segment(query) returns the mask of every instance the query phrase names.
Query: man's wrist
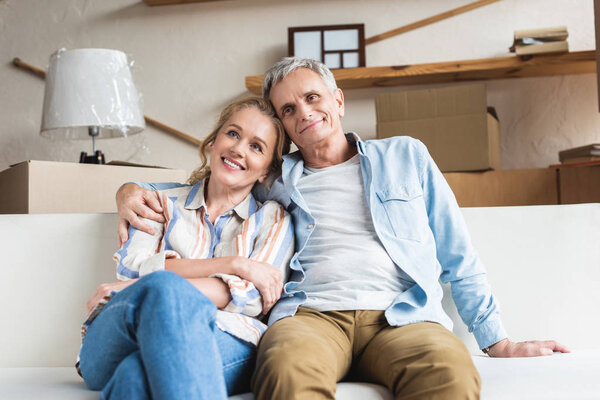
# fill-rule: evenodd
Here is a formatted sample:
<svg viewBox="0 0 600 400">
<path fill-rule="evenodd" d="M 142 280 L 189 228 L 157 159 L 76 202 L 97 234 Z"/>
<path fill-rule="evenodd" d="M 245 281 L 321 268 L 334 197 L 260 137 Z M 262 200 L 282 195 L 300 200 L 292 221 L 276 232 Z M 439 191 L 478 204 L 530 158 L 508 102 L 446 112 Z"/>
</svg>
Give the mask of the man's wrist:
<svg viewBox="0 0 600 400">
<path fill-rule="evenodd" d="M 503 352 L 505 348 L 509 343 L 508 337 L 503 339 L 487 347 L 482 349 L 483 352 L 488 355 L 493 357 L 494 356 L 499 354 Z"/>
</svg>

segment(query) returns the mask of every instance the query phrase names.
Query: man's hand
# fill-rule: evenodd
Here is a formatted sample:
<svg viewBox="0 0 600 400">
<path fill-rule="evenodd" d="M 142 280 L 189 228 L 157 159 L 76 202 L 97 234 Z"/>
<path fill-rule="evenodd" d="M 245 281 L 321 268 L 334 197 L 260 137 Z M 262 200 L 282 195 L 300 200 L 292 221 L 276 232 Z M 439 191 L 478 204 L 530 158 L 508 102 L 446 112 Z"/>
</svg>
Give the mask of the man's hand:
<svg viewBox="0 0 600 400">
<path fill-rule="evenodd" d="M 491 346 L 490 346 L 488 354 L 491 357 L 531 357 L 552 355 L 554 351 L 565 353 L 569 353 L 570 351 L 567 347 L 553 340 L 543 341 L 512 342 L 507 339 L 504 339 L 499 342 Z"/>
<path fill-rule="evenodd" d="M 262 313 L 266 314 L 280 298 L 283 290 L 283 279 L 281 271 L 267 263 L 239 257 L 236 264 L 236 275 L 248 281 L 252 282 L 261 295 L 263 303 Z"/>
<path fill-rule="evenodd" d="M 131 279 L 133 280 L 115 282 L 111 283 L 106 283 L 99 285 L 94 293 L 88 300 L 86 304 L 87 312 L 90 313 L 103 298 L 110 294 L 113 290 L 117 291 L 121 290 L 130 285 L 136 282 L 139 279 Z"/>
<path fill-rule="evenodd" d="M 128 228 L 129 224 L 139 230 L 154 235 L 154 229 L 142 221 L 140 217 L 150 219 L 162 223 L 166 222 L 162 214 L 163 210 L 154 192 L 143 188 L 133 183 L 129 183 L 122 186 L 117 193 L 116 199 L 118 214 L 118 229 L 119 247 L 128 240 Z"/>
</svg>

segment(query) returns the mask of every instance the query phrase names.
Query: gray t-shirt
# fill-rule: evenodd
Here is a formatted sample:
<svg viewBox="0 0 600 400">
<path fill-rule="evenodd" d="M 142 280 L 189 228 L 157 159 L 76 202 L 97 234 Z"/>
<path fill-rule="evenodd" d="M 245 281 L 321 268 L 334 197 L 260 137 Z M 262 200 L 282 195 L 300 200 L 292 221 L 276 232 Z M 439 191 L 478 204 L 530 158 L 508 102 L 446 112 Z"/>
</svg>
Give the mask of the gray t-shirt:
<svg viewBox="0 0 600 400">
<path fill-rule="evenodd" d="M 314 229 L 299 260 L 306 273 L 305 279 L 297 288 L 307 293 L 307 300 L 302 306 L 320 311 L 341 310 L 383 310 L 388 308 L 396 297 L 414 283 L 391 259 L 376 235 L 364 193 L 359 154 L 347 161 L 334 166 L 318 169 L 305 167 L 304 172 L 298 183 L 298 188 L 316 222 Z"/>
</svg>

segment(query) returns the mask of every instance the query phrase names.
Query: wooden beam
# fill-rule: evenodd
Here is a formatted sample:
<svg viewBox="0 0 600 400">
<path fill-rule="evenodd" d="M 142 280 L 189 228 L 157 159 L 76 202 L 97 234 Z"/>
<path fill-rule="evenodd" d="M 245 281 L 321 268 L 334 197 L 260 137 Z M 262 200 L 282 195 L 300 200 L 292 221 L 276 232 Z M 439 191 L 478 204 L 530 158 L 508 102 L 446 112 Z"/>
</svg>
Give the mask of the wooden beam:
<svg viewBox="0 0 600 400">
<path fill-rule="evenodd" d="M 345 89 L 410 85 L 485 80 L 588 73 L 596 72 L 595 50 L 578 52 L 537 55 L 525 58 L 514 56 L 509 57 L 410 65 L 379 67 L 368 67 L 332 70 L 334 76 L 339 87 Z M 263 76 L 247 76 L 246 81 L 246 88 L 256 94 L 260 95 Z"/>
<path fill-rule="evenodd" d="M 469 11 L 498 1 L 501 0 L 480 0 L 452 10 L 427 18 L 393 30 L 388 31 L 378 35 L 365 39 L 365 46 L 394 36 L 443 20 Z"/>
</svg>

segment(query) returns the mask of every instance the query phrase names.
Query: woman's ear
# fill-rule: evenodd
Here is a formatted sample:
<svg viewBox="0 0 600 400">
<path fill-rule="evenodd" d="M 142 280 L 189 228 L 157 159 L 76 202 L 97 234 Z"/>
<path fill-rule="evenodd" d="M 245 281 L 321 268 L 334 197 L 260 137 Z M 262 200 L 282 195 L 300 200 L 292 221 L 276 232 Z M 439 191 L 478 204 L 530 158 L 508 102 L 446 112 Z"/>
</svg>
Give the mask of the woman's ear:
<svg viewBox="0 0 600 400">
<path fill-rule="evenodd" d="M 262 175 L 262 176 L 258 178 L 258 182 L 261 183 L 262 183 L 268 178 L 268 174 L 266 174 Z"/>
<path fill-rule="evenodd" d="M 263 175 L 262 175 L 258 178 L 258 182 L 261 183 L 263 183 L 269 176 L 271 167 L 270 169 L 270 167 L 266 169 L 265 168 Z"/>
</svg>

